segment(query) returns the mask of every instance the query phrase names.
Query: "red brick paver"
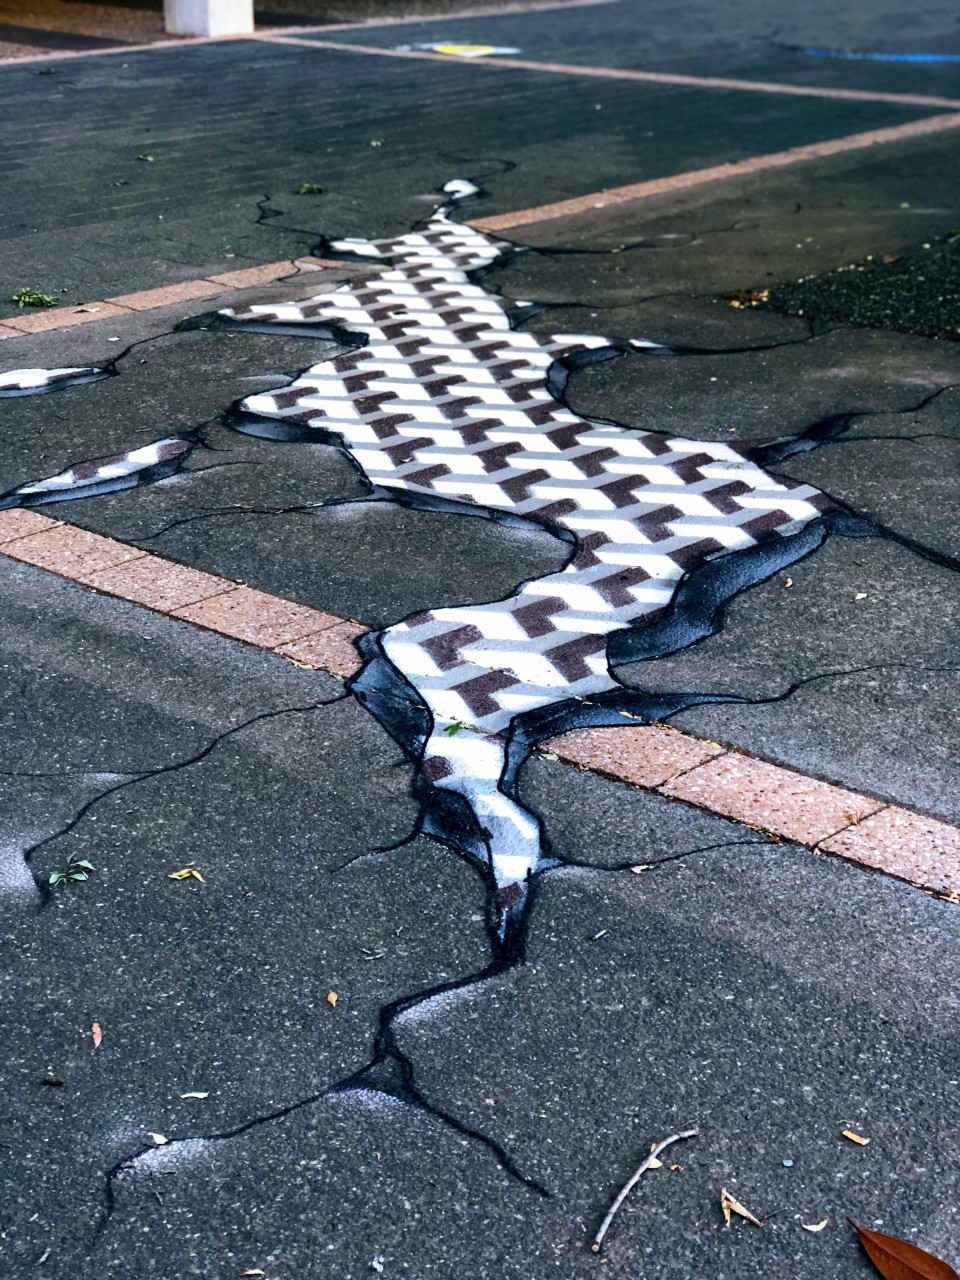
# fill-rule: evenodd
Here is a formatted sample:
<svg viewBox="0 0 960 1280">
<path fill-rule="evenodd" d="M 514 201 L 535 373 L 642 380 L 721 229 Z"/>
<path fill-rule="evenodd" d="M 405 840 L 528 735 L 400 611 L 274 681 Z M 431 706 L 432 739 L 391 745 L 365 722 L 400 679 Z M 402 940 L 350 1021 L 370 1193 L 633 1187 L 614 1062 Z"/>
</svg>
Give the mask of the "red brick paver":
<svg viewBox="0 0 960 1280">
<path fill-rule="evenodd" d="M 4 320 L 3 325 L 13 332 L 7 336 L 20 336 L 24 334 L 51 331 L 104 319 L 117 318 L 129 314 L 129 309 L 104 300 L 85 304 L 78 307 L 55 307 L 39 312 L 11 317 Z"/>
<path fill-rule="evenodd" d="M 889 805 L 862 822 L 822 841 L 821 848 L 867 866 L 871 866 L 928 888 L 948 893 L 960 893 L 960 830 L 943 822 Z"/>
<path fill-rule="evenodd" d="M 0 545 L 9 542 L 52 529 L 60 523 L 28 509 L 14 508 L 0 512 Z"/>
<path fill-rule="evenodd" d="M 348 622 L 341 622 L 318 633 L 278 647 L 275 651 L 281 656 L 309 667 L 328 671 L 346 678 L 360 670 L 362 662 L 353 642 L 357 637 L 366 633 L 368 629 L 359 624 Z"/>
<path fill-rule="evenodd" d="M 68 524 L 56 524 L 53 528 L 4 544 L 4 554 L 82 583 L 92 574 L 130 560 L 143 557 L 145 553 L 136 548 Z"/>
<path fill-rule="evenodd" d="M 109 298 L 102 305 L 118 306 L 131 311 L 145 311 L 180 302 L 210 297 L 222 292 L 222 288 L 205 279 L 182 282 L 149 290 L 141 291 Z"/>
<path fill-rule="evenodd" d="M 109 569 L 88 575 L 84 580 L 86 584 L 106 593 L 140 604 L 160 612 L 169 612 L 236 589 L 236 584 L 222 578 L 152 555 L 145 555 L 139 558 Z"/>
<path fill-rule="evenodd" d="M 221 595 L 170 611 L 170 615 L 260 647 L 272 649 L 334 626 L 343 621 L 338 618 L 246 586 L 239 586 Z"/>
<path fill-rule="evenodd" d="M 648 788 L 656 787 L 724 752 L 719 745 L 699 740 L 663 726 L 625 726 L 582 730 L 569 733 L 543 743 L 544 749 L 555 753 L 565 760 L 629 783 Z"/>
<path fill-rule="evenodd" d="M 657 789 L 663 793 L 807 845 L 814 845 L 880 808 L 881 802 L 773 764 L 737 753 L 729 752 L 690 771 Z"/>
</svg>

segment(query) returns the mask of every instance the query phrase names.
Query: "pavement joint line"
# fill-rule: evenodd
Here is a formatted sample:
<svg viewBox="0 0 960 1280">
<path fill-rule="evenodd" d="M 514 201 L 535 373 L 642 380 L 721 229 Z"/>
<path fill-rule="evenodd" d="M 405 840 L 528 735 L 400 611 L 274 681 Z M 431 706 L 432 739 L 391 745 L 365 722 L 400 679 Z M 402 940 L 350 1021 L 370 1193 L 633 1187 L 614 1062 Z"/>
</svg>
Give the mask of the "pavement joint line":
<svg viewBox="0 0 960 1280">
<path fill-rule="evenodd" d="M 908 139 L 927 136 L 960 128 L 960 112 L 952 112 L 796 147 L 790 149 L 605 190 L 541 206 L 467 220 L 465 224 L 485 232 L 497 232 L 578 215 L 711 184 L 780 169 L 793 165 Z M 294 259 L 220 273 L 194 280 L 27 315 L 17 315 L 0 320 L 0 341 L 40 332 L 56 330 L 104 319 L 116 319 L 184 301 L 215 297 L 227 292 L 256 287 L 312 271 L 345 268 L 346 260 L 328 260 L 305 255 Z M 443 55 L 425 55 L 449 62 Z M 609 0 L 589 0 L 603 4 Z"/>
<path fill-rule="evenodd" d="M 670 798 L 804 846 L 886 874 L 953 901 L 960 901 L 960 827 L 664 725 L 626 725 L 609 728 L 578 730 L 540 744 L 568 764 Z M 14 508 L 0 512 L 0 555 L 41 568 L 86 588 L 242 642 L 302 666 L 344 679 L 356 674 L 362 663 L 351 641 L 369 630 L 363 625 L 180 563 L 28 509 Z"/>
<path fill-rule="evenodd" d="M 469 59 L 470 65 L 504 68 L 517 68 L 551 74 L 568 75 L 677 86 L 690 88 L 729 90 L 840 100 L 874 102 L 910 106 L 945 107 L 960 109 L 960 98 L 941 96 L 813 86 L 735 78 L 698 76 L 676 73 L 640 71 L 634 69 L 597 67 L 586 64 L 554 63 L 491 55 Z M 343 42 L 301 38 L 289 28 L 257 33 L 256 38 L 265 42 L 347 51 L 361 54 L 452 63 L 460 61 L 456 56 L 419 49 L 394 49 Z"/>
<path fill-rule="evenodd" d="M 371 29 L 408 24 L 419 21 L 429 21 L 444 15 L 424 15 L 423 18 L 393 17 L 367 19 L 359 22 L 300 26 L 267 27 L 240 35 L 199 37 L 177 37 L 142 43 L 122 43 L 100 49 L 66 50 L 19 57 L 0 58 L 0 66 L 20 66 L 37 62 L 150 51 L 166 51 L 216 43 L 233 43 L 244 40 L 257 39 L 274 34 L 307 32 L 314 31 L 324 32 Z M 463 10 L 450 17 L 468 19 L 596 6 L 613 3 L 615 0 L 547 0 L 543 3 L 523 3 L 506 5 L 495 9 L 481 8 Z"/>
</svg>

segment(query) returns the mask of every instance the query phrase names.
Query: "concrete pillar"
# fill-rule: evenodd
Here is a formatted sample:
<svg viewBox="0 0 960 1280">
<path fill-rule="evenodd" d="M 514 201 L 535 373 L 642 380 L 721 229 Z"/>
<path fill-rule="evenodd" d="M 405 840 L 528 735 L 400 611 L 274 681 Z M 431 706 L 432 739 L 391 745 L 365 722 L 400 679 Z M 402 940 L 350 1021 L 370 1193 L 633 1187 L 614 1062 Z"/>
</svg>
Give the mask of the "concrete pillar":
<svg viewBox="0 0 960 1280">
<path fill-rule="evenodd" d="M 169 34 L 192 36 L 227 36 L 248 34 L 254 31 L 253 0 L 164 0 L 165 29 Z"/>
</svg>

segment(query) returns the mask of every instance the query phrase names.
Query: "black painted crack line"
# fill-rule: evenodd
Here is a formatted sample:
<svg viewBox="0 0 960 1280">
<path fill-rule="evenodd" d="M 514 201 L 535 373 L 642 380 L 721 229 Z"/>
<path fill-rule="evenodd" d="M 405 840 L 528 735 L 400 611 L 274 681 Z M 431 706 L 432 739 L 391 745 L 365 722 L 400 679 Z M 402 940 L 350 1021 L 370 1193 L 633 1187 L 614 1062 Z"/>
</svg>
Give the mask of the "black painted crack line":
<svg viewBox="0 0 960 1280">
<path fill-rule="evenodd" d="M 655 859 L 641 864 L 635 860 L 601 865 L 574 858 L 562 857 L 562 866 L 550 869 L 542 873 L 545 877 L 568 868 L 598 874 L 620 874 L 626 872 L 645 875 L 649 871 L 655 871 L 662 867 L 700 855 L 732 848 L 767 848 L 772 844 L 787 843 L 782 837 L 769 833 L 766 838 L 756 839 L 739 839 L 719 842 L 679 852 Z"/>
<path fill-rule="evenodd" d="M 323 509 L 365 502 L 387 502 L 380 494 L 362 495 L 280 507 L 261 507 L 244 504 L 215 508 L 190 516 L 171 521 L 152 532 L 144 534 L 114 534 L 120 539 L 133 545 L 140 545 L 158 540 L 179 527 L 195 523 L 234 516 L 262 516 L 307 515 Z M 215 468 L 198 468 L 182 473 L 187 475 Z M 261 465 L 254 461 L 249 465 Z"/>
<path fill-rule="evenodd" d="M 893 439 L 897 437 L 851 437 L 846 434 L 855 422 L 874 417 L 893 417 L 919 413 L 945 393 L 960 387 L 960 383 L 954 382 L 942 385 L 925 396 L 915 404 L 901 409 L 858 410 L 827 415 L 787 436 L 756 443 L 746 442 L 745 455 L 765 468 L 786 460 L 799 453 L 811 452 L 830 444 L 851 443 L 859 439 Z M 906 436 L 906 440 L 923 437 Z"/>
<path fill-rule="evenodd" d="M 331 698 L 291 707 L 282 708 L 260 713 L 224 731 L 191 756 L 156 768 L 125 776 L 123 780 L 86 801 L 63 826 L 25 849 L 21 855 L 32 875 L 41 899 L 38 911 L 44 909 L 52 899 L 52 891 L 47 881 L 39 877 L 33 870 L 31 863 L 34 854 L 49 844 L 70 834 L 89 813 L 104 800 L 131 786 L 188 768 L 206 759 L 225 741 L 257 723 L 292 714 L 305 714 L 347 700 L 350 695 L 346 691 Z"/>
<path fill-rule="evenodd" d="M 398 998 L 381 1007 L 378 1017 L 379 1025 L 372 1059 L 357 1071 L 295 1102 L 252 1119 L 227 1131 L 169 1139 L 164 1145 L 164 1151 L 173 1151 L 181 1143 L 226 1141 L 294 1113 L 325 1098 L 348 1095 L 352 1092 L 371 1092 L 383 1094 L 426 1114 L 464 1138 L 478 1143 L 491 1153 L 499 1166 L 514 1180 L 544 1198 L 551 1198 L 551 1193 L 535 1179 L 523 1172 L 503 1145 L 429 1101 L 416 1084 L 413 1062 L 396 1043 L 393 1023 L 404 1013 L 433 998 L 485 982 L 518 965 L 519 958 L 510 961 L 494 958 L 487 966 L 473 974 L 436 984 L 412 995 Z M 126 1170 L 136 1167 L 136 1161 L 158 1148 L 145 1146 L 138 1151 L 118 1161 L 106 1174 L 103 1208 L 95 1233 L 100 1236 L 106 1228 L 116 1206 L 116 1185 Z"/>
</svg>

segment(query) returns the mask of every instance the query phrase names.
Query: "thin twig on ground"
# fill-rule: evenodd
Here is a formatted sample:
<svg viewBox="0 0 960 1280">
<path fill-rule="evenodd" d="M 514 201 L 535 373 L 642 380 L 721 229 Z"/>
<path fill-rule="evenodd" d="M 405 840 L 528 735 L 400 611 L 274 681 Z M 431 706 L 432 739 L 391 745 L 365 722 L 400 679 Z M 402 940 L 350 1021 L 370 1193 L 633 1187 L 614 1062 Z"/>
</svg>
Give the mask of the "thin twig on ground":
<svg viewBox="0 0 960 1280">
<path fill-rule="evenodd" d="M 639 1180 L 642 1175 L 653 1163 L 664 1149 L 678 1141 L 698 1136 L 699 1132 L 696 1128 L 673 1134 L 657 1144 L 618 1194 L 604 1218 L 592 1244 L 592 1252 L 599 1252 L 606 1233 L 614 1217 L 629 1193 Z"/>
</svg>

